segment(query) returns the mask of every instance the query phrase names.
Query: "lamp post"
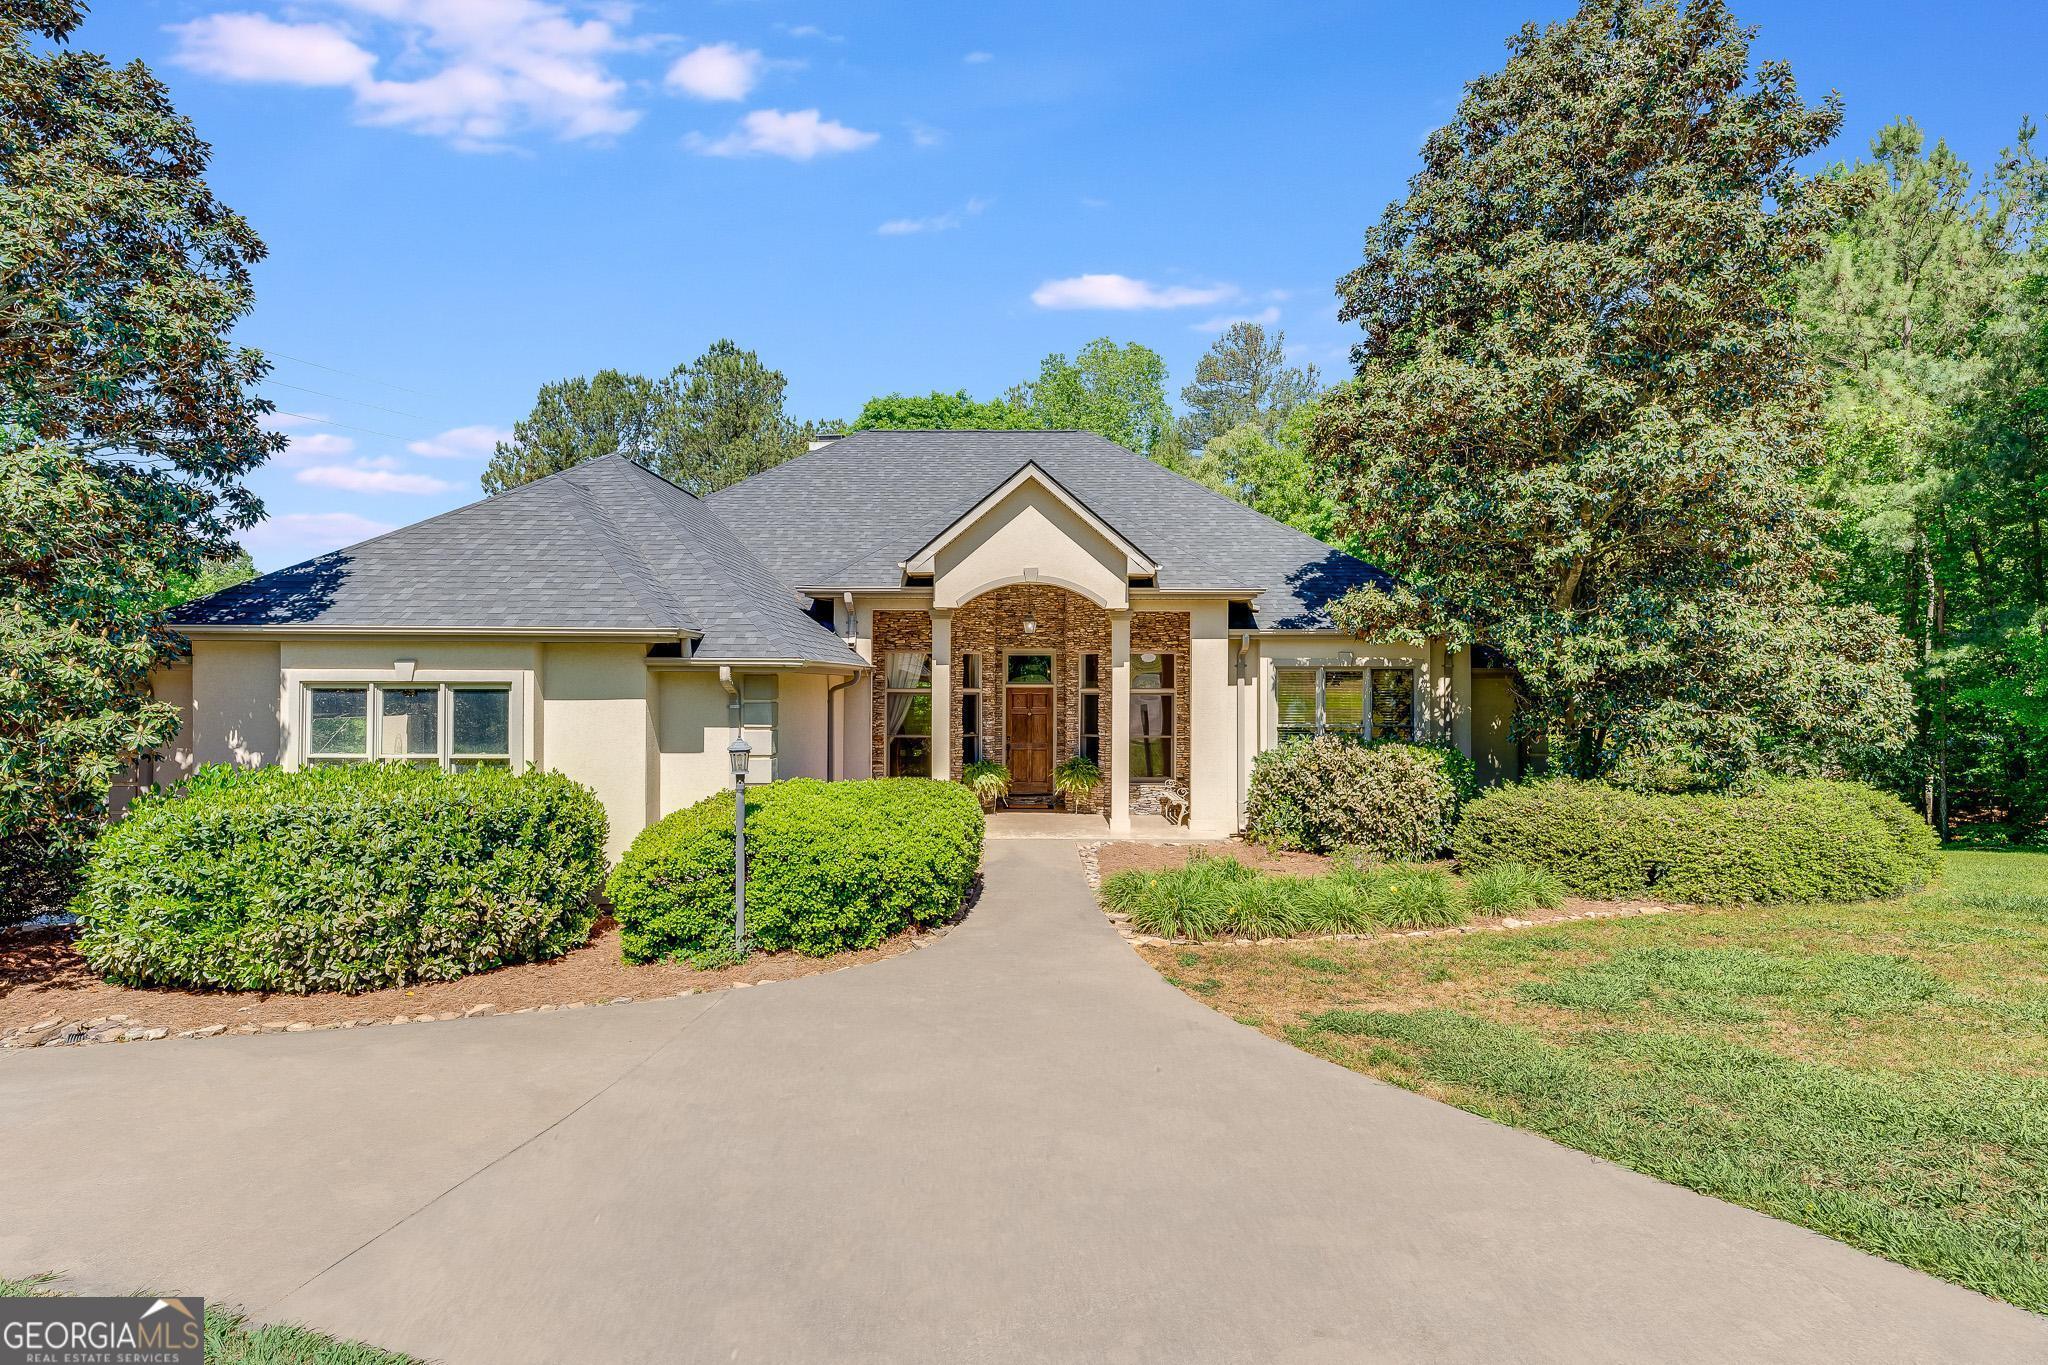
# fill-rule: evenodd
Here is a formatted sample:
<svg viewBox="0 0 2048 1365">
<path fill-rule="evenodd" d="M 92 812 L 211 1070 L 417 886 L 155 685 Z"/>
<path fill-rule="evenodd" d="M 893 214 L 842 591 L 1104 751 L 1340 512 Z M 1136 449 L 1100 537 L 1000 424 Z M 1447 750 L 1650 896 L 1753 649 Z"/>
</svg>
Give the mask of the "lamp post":
<svg viewBox="0 0 2048 1365">
<path fill-rule="evenodd" d="M 746 940 L 745 907 L 746 852 L 745 847 L 746 783 L 751 747 L 742 736 L 736 736 L 727 748 L 735 784 L 734 909 L 734 949 L 736 954 L 744 953 Z"/>
</svg>

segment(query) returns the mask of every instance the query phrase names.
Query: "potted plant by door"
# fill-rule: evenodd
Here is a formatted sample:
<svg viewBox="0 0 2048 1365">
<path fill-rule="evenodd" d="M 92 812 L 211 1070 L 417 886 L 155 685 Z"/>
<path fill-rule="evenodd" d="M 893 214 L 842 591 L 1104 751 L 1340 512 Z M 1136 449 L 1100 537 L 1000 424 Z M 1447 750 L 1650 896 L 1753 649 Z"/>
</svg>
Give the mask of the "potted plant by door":
<svg viewBox="0 0 2048 1365">
<path fill-rule="evenodd" d="M 1096 762 L 1085 755 L 1076 754 L 1060 762 L 1054 769 L 1053 784 L 1056 792 L 1063 798 L 1071 810 L 1077 800 L 1091 794 L 1102 780 L 1101 770 Z"/>
<path fill-rule="evenodd" d="M 998 801 L 1008 794 L 1012 778 L 1009 770 L 1003 763 L 984 759 L 965 765 L 962 771 L 962 782 L 973 790 L 985 811 L 993 811 Z"/>
</svg>

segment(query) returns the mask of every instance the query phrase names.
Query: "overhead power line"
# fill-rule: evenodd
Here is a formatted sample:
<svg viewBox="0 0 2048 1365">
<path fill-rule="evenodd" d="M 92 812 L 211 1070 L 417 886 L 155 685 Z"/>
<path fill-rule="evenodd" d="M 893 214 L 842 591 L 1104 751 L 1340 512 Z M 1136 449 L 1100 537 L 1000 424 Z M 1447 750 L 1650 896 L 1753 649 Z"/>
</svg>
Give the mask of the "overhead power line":
<svg viewBox="0 0 2048 1365">
<path fill-rule="evenodd" d="M 351 424 L 313 415 L 277 409 L 276 415 L 311 421 L 394 440 L 410 442 L 421 438 L 405 436 Z"/>
<path fill-rule="evenodd" d="M 338 394 L 266 378 L 263 383 L 340 401 L 418 420 L 431 422 L 435 419 L 411 411 L 401 410 Z"/>
<path fill-rule="evenodd" d="M 433 398 L 431 394 L 391 382 L 269 348 L 259 347 L 267 355 L 308 366 L 424 397 Z"/>
</svg>

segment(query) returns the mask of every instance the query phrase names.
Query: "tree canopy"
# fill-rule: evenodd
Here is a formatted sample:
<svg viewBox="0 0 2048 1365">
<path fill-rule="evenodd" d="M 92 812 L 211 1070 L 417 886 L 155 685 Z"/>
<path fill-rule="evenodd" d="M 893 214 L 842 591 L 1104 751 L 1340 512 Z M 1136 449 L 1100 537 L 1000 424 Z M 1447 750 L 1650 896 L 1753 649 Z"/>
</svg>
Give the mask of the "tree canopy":
<svg viewBox="0 0 2048 1365">
<path fill-rule="evenodd" d="M 1516 662 L 1555 762 L 1586 772 L 1656 755 L 1722 775 L 1755 766 L 1835 766 L 1902 745 L 1911 713 L 1898 634 L 1871 608 L 1820 601 L 1830 556 L 1803 478 L 1820 460 L 1820 386 L 1786 302 L 1796 274 L 1823 255 L 1839 201 L 1794 170 L 1839 128 L 1838 100 L 1807 104 L 1783 62 L 1750 63 L 1750 35 L 1717 0 L 1601 0 L 1559 25 L 1523 27 L 1502 70 L 1470 82 L 1453 122 L 1429 136 L 1408 194 L 1367 231 L 1363 263 L 1340 281 L 1341 316 L 1362 326 L 1355 376 L 1321 403 L 1313 450 L 1364 549 L 1404 584 L 1397 593 L 1363 592 L 1345 604 L 1344 620 L 1364 630 L 1495 642 Z"/>
<path fill-rule="evenodd" d="M 1135 341 L 1121 346 L 1105 336 L 1084 344 L 1071 361 L 1063 352 L 1045 356 L 1037 377 L 1012 388 L 1003 399 L 1009 406 L 1029 413 L 1043 428 L 1090 430 L 1136 453 L 1150 455 L 1171 426 L 1171 415 L 1165 393 L 1166 365 L 1157 353 Z"/>
<path fill-rule="evenodd" d="M 1321 376 L 1315 365 L 1289 366 L 1285 359 L 1285 333 L 1277 330 L 1269 336 L 1261 323 L 1241 320 L 1230 325 L 1198 361 L 1193 381 L 1181 389 L 1181 399 L 1190 411 L 1178 423 L 1181 440 L 1190 450 L 1199 450 L 1226 433 L 1248 426 L 1270 441 L 1290 417 L 1321 390 Z"/>
<path fill-rule="evenodd" d="M 204 178 L 211 152 L 143 63 L 118 67 L 67 44 L 83 10 L 70 0 L 23 0 L 0 8 L 0 219 L 7 226 L 0 294 L 0 921 L 59 902 L 83 847 L 98 824 L 109 784 L 137 755 L 170 742 L 179 718 L 147 691 L 149 674 L 178 650 L 158 611 L 177 577 L 197 573 L 206 554 L 228 552 L 232 533 L 262 512 L 240 480 L 283 444 L 261 424 L 270 407 L 252 393 L 267 367 L 259 353 L 233 345 L 229 335 L 251 306 L 250 268 L 265 252 L 250 224 L 215 199 Z"/>
<path fill-rule="evenodd" d="M 848 429 L 853 430 L 1002 430 L 1035 429 L 1044 425 L 1035 415 L 1003 399 L 976 401 L 964 389 L 951 393 L 936 390 L 925 396 L 894 393 L 869 399 Z"/>
<path fill-rule="evenodd" d="M 658 380 L 610 369 L 542 385 L 529 416 L 515 423 L 511 440 L 498 443 L 482 478 L 484 491 L 493 495 L 605 454 L 620 453 L 698 495 L 722 488 L 803 452 L 813 428 L 796 422 L 785 413 L 786 377 L 734 342 L 720 338 L 701 355 Z"/>
</svg>

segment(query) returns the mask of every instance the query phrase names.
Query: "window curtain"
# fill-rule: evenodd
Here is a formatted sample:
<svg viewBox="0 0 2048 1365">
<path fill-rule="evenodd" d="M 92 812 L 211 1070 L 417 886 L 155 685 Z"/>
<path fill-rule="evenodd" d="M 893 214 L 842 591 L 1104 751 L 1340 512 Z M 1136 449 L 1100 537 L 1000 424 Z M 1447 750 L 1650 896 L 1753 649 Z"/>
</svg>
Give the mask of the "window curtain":
<svg viewBox="0 0 2048 1365">
<path fill-rule="evenodd" d="M 890 652 L 888 656 L 886 684 L 888 691 L 888 732 L 892 737 L 898 733 L 909 713 L 924 675 L 926 656 L 915 652 Z"/>
</svg>

